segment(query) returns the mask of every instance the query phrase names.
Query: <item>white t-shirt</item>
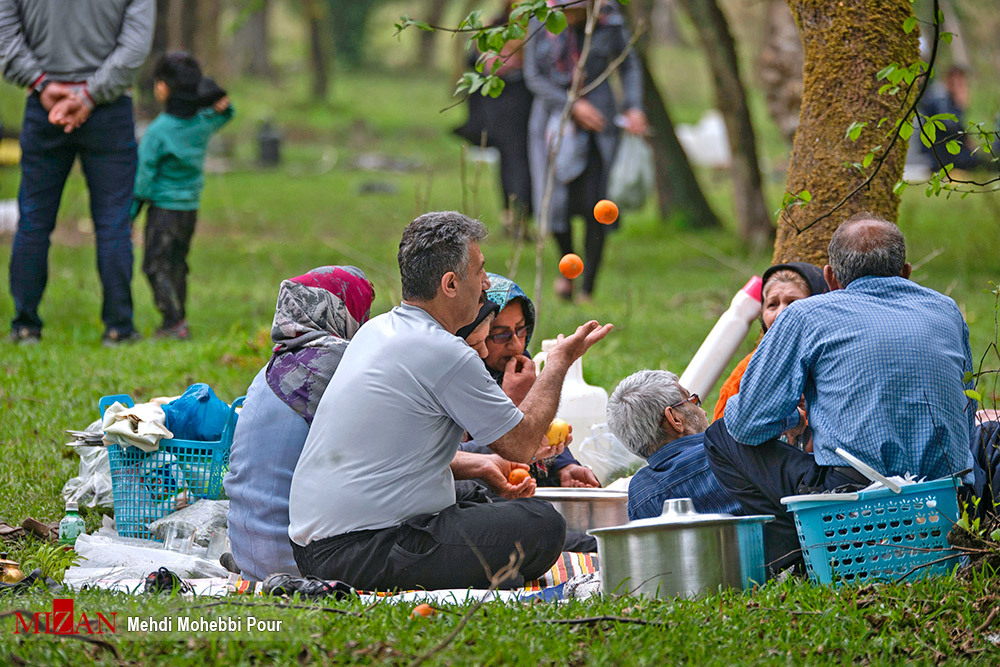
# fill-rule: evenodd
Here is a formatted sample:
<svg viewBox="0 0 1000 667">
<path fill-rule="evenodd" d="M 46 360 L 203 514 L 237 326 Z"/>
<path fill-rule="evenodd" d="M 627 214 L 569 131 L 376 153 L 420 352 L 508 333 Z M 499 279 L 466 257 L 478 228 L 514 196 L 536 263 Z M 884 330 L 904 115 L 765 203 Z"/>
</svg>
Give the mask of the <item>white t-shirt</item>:
<svg viewBox="0 0 1000 667">
<path fill-rule="evenodd" d="M 456 502 L 453 476 L 449 466 L 465 430 L 479 442 L 492 443 L 515 427 L 524 417 L 489 374 L 475 351 L 459 338 L 447 331 L 423 309 L 405 304 L 367 322 L 352 339 L 337 370 L 322 397 L 292 479 L 289 508 L 289 537 L 302 547 L 317 540 L 354 531 L 395 526 L 416 515 L 437 513 Z"/>
</svg>

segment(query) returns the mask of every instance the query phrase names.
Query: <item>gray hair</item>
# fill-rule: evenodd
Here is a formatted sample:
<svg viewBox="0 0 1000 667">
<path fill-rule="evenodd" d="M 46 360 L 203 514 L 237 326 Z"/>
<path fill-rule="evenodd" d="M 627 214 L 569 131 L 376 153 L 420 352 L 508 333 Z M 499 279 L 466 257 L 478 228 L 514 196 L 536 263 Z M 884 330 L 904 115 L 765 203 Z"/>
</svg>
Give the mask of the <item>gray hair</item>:
<svg viewBox="0 0 1000 667">
<path fill-rule="evenodd" d="M 662 438 L 661 422 L 664 417 L 664 409 L 683 400 L 677 376 L 672 372 L 661 370 L 641 370 L 621 381 L 609 399 L 607 407 L 607 419 L 610 430 L 631 452 L 646 459 L 657 450 Z"/>
<path fill-rule="evenodd" d="M 843 288 L 858 278 L 868 276 L 888 277 L 901 275 L 906 261 L 905 237 L 896 225 L 869 212 L 863 212 L 853 216 L 839 226 L 832 236 L 828 248 L 829 262 L 837 281 Z"/>
<path fill-rule="evenodd" d="M 402 297 L 406 300 L 429 301 L 436 297 L 442 276 L 447 272 L 464 273 L 469 269 L 469 244 L 486 238 L 487 230 L 481 222 L 454 211 L 426 213 L 413 220 L 404 231 L 399 246 L 397 258 L 400 269 L 402 285 Z"/>
</svg>

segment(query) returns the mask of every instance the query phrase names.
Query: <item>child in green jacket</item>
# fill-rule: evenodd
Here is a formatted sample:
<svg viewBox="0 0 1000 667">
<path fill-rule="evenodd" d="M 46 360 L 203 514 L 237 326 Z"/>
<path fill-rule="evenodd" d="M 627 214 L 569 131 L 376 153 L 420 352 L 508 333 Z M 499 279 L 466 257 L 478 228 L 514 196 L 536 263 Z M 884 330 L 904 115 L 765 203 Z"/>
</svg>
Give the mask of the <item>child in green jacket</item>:
<svg viewBox="0 0 1000 667">
<path fill-rule="evenodd" d="M 154 70 L 154 93 L 157 100 L 165 105 L 165 110 L 147 128 L 138 150 L 139 161 L 134 190 L 133 217 L 137 216 L 143 204 L 148 203 L 143 269 L 151 285 L 156 306 L 163 316 L 162 325 L 155 336 L 184 340 L 191 337 L 185 315 L 187 265 L 186 261 L 195 227 L 201 190 L 204 184 L 203 172 L 206 152 L 211 136 L 233 117 L 234 111 L 225 92 L 210 79 L 203 78 L 198 62 L 187 53 L 170 53 L 161 58 Z"/>
</svg>

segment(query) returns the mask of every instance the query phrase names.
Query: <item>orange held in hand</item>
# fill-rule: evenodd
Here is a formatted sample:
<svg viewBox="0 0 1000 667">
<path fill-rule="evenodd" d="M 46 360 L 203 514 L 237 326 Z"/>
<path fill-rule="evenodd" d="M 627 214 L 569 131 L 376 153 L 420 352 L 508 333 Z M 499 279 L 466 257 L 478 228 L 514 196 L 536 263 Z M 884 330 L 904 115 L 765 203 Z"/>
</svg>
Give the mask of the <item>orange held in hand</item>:
<svg viewBox="0 0 1000 667">
<path fill-rule="evenodd" d="M 409 618 L 424 617 L 429 617 L 436 614 L 437 610 L 427 603 L 423 603 L 416 606 L 412 611 Z"/>
<path fill-rule="evenodd" d="M 515 486 L 520 484 L 530 476 L 527 470 L 519 468 L 514 468 L 508 476 L 508 481 L 510 484 Z"/>
<path fill-rule="evenodd" d="M 569 427 L 568 423 L 561 419 L 555 418 L 551 423 L 546 435 L 550 446 L 556 446 L 562 444 L 567 440 L 569 433 Z"/>
<path fill-rule="evenodd" d="M 605 199 L 597 202 L 594 208 L 594 217 L 599 223 L 606 224 L 612 224 L 617 220 L 619 213 L 617 205 L 609 200 Z"/>
<path fill-rule="evenodd" d="M 573 253 L 570 253 L 563 256 L 559 263 L 559 271 L 564 277 L 571 280 L 577 278 L 583 271 L 584 266 L 583 261 L 579 256 Z"/>
</svg>

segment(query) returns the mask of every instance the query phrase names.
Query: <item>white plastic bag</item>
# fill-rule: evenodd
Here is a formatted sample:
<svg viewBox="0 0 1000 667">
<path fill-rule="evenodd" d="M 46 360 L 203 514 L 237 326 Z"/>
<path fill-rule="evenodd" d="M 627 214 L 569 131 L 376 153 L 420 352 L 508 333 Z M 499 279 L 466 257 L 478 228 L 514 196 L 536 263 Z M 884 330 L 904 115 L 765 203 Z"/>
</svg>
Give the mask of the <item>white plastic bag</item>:
<svg viewBox="0 0 1000 667">
<path fill-rule="evenodd" d="M 70 479 L 63 485 L 62 494 L 65 502 L 73 501 L 82 506 L 93 507 L 113 507 L 113 499 L 110 468 L 107 448 L 103 446 L 76 445 L 74 440 L 71 444 L 80 458 L 80 463 L 77 476 Z M 86 430 L 93 433 L 101 433 L 101 421 L 99 420 L 89 426 Z"/>
<path fill-rule="evenodd" d="M 618 478 L 631 476 L 637 470 L 647 464 L 644 460 L 631 453 L 610 431 L 605 423 L 592 426 L 592 436 L 588 438 L 579 446 L 577 457 L 583 464 L 592 468 L 602 485 L 606 486 Z"/>
<path fill-rule="evenodd" d="M 620 210 L 640 210 L 655 186 L 653 157 L 651 149 L 643 138 L 628 132 L 623 132 L 609 175 L 608 190 L 608 198 L 616 203 Z"/>
</svg>

